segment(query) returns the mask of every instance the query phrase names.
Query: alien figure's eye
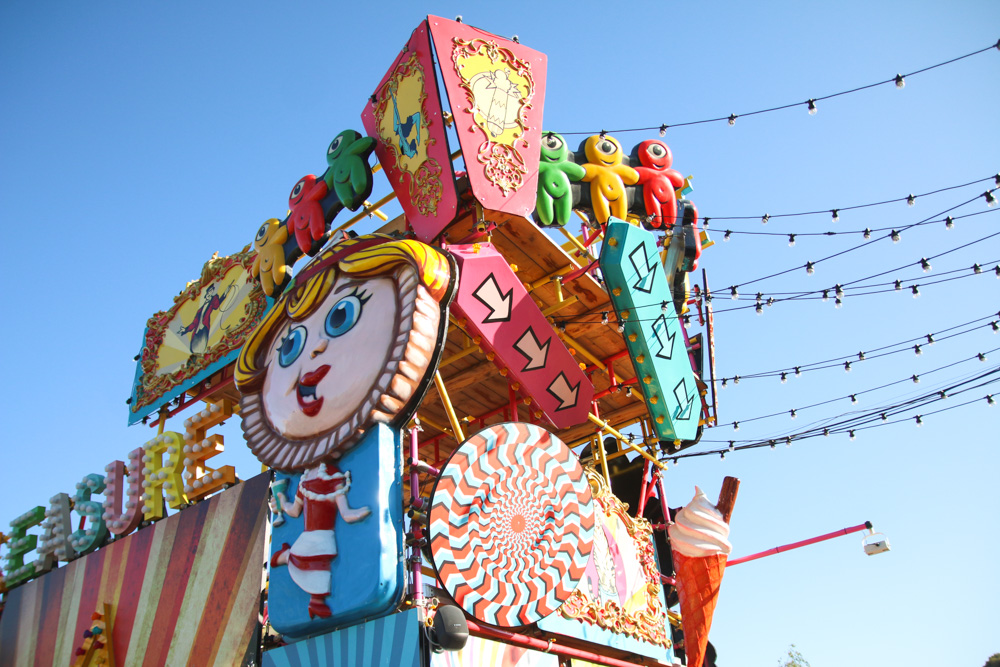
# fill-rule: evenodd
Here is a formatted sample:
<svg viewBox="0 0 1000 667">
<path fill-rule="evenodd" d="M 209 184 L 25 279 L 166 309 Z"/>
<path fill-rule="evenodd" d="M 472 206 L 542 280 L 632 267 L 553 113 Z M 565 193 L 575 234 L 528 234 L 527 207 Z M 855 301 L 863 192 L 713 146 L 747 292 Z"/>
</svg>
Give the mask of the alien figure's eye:
<svg viewBox="0 0 1000 667">
<path fill-rule="evenodd" d="M 338 337 L 348 332 L 357 322 L 360 318 L 364 301 L 355 293 L 341 298 L 331 309 L 327 315 L 325 322 L 325 332 L 332 337 Z"/>
<path fill-rule="evenodd" d="M 563 143 L 559 136 L 554 134 L 549 134 L 543 138 L 542 142 L 545 147 L 550 150 L 557 150 L 562 147 Z"/>
<path fill-rule="evenodd" d="M 300 355 L 304 349 L 307 333 L 305 327 L 301 326 L 297 326 L 290 329 L 288 333 L 281 341 L 278 350 L 278 361 L 281 367 L 287 367 L 295 361 Z"/>
<path fill-rule="evenodd" d="M 655 158 L 661 158 L 666 155 L 666 151 L 662 145 L 655 143 L 649 146 L 647 150 L 649 154 Z"/>
<path fill-rule="evenodd" d="M 343 136 L 337 136 L 331 143 L 328 149 L 328 155 L 333 155 L 339 148 L 343 140 Z"/>
<path fill-rule="evenodd" d="M 290 199 L 298 198 L 302 193 L 305 187 L 305 179 L 302 179 L 295 185 L 290 195 Z"/>
<path fill-rule="evenodd" d="M 269 223 L 264 223 L 260 228 L 256 234 L 255 241 L 262 241 L 267 235 L 268 230 L 269 226 Z"/>
<path fill-rule="evenodd" d="M 607 140 L 603 140 L 598 142 L 596 147 L 598 151 L 606 155 L 614 155 L 618 151 L 618 147 L 612 142 Z"/>
</svg>

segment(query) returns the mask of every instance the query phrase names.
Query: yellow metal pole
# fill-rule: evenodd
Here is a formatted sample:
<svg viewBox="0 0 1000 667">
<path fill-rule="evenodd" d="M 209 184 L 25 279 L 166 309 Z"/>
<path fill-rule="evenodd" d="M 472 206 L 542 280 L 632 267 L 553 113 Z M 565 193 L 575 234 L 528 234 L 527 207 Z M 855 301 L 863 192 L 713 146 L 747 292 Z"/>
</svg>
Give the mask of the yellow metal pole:
<svg viewBox="0 0 1000 667">
<path fill-rule="evenodd" d="M 667 466 L 643 450 L 632 443 L 624 436 L 605 421 L 589 412 L 588 418 L 591 422 L 598 426 L 602 429 L 607 431 L 621 442 L 625 444 L 648 460 L 662 470 L 667 470 Z"/>
<path fill-rule="evenodd" d="M 439 424 L 425 416 L 418 415 L 420 422 L 429 426 L 443 433 L 450 433 L 450 429 L 443 425 Z"/>
<path fill-rule="evenodd" d="M 583 244 L 573 235 L 564 228 L 560 226 L 558 229 L 571 243 L 591 261 L 595 259 Z"/>
<path fill-rule="evenodd" d="M 577 302 L 579 297 L 572 295 L 572 296 L 552 305 L 542 311 L 545 316 L 549 316 L 554 313 L 564 308 Z"/>
<path fill-rule="evenodd" d="M 391 193 L 380 199 L 372 205 L 364 207 L 361 212 L 360 212 L 338 227 L 333 231 L 340 231 L 348 229 L 359 221 L 365 218 L 370 213 L 396 198 L 395 192 L 391 192 Z"/>
<path fill-rule="evenodd" d="M 445 367 L 459 360 L 480 350 L 478 345 L 472 345 L 461 350 L 453 355 L 442 360 L 438 367 Z"/>
<path fill-rule="evenodd" d="M 444 383 L 439 370 L 434 375 L 434 382 L 452 427 L 453 433 L 459 443 L 463 442 L 465 438 Z"/>
</svg>

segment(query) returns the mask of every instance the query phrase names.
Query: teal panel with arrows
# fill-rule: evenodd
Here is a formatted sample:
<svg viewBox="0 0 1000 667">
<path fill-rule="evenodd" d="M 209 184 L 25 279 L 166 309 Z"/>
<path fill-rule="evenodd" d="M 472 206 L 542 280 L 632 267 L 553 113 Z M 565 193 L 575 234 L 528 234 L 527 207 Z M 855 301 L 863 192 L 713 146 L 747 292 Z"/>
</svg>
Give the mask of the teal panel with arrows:
<svg viewBox="0 0 1000 667">
<path fill-rule="evenodd" d="M 698 390 L 681 327 L 677 317 L 653 233 L 613 218 L 607 226 L 600 258 L 600 266 L 620 323 L 624 323 L 625 342 L 658 437 L 667 441 L 695 439 L 701 414 Z"/>
</svg>

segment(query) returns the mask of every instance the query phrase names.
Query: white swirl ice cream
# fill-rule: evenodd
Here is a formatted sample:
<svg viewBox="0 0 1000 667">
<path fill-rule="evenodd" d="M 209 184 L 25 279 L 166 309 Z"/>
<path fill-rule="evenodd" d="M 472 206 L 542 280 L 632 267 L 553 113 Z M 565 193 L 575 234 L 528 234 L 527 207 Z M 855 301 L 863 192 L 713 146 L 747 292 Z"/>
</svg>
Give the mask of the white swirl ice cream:
<svg viewBox="0 0 1000 667">
<path fill-rule="evenodd" d="M 689 557 L 697 558 L 720 554 L 728 556 L 731 552 L 732 546 L 728 539 L 730 529 L 728 524 L 724 521 L 722 515 L 708 499 L 702 490 L 696 486 L 696 492 L 692 501 L 678 512 L 672 525 L 668 528 L 671 549 Z"/>
</svg>

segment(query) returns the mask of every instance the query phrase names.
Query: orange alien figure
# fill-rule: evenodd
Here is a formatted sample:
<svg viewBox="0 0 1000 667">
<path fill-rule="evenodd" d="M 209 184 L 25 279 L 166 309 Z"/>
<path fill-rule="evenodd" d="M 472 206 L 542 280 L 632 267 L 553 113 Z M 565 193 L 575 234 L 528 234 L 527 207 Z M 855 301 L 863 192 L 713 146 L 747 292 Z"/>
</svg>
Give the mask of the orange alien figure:
<svg viewBox="0 0 1000 667">
<path fill-rule="evenodd" d="M 635 185 L 639 180 L 639 174 L 635 169 L 623 164 L 623 152 L 620 143 L 610 136 L 594 135 L 585 141 L 585 152 L 588 162 L 582 165 L 586 172 L 582 180 L 591 183 L 591 191 L 592 205 L 597 221 L 604 224 L 613 216 L 625 221 L 627 215 L 628 203 L 625 185 Z"/>
</svg>

